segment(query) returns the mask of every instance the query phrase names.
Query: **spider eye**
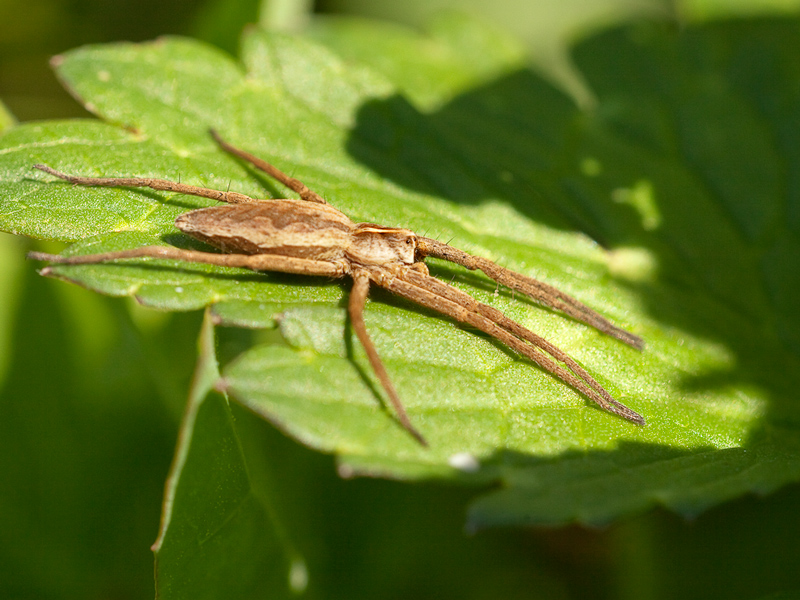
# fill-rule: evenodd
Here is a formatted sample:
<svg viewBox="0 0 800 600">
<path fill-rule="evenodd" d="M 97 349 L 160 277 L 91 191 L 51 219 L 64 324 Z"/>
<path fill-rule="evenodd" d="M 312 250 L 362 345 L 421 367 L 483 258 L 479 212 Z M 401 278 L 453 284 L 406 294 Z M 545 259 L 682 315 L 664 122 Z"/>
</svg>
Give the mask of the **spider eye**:
<svg viewBox="0 0 800 600">
<path fill-rule="evenodd" d="M 414 242 L 414 238 L 412 237 L 408 237 L 406 240 L 406 244 L 408 245 L 412 245 Z"/>
</svg>

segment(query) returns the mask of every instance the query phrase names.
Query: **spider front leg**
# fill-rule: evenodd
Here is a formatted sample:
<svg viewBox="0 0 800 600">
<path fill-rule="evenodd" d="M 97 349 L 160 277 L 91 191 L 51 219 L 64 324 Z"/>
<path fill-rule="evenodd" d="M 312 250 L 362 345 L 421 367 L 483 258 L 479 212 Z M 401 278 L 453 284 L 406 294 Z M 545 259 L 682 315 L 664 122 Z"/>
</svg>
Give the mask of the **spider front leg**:
<svg viewBox="0 0 800 600">
<path fill-rule="evenodd" d="M 500 311 L 488 305 L 478 302 L 468 294 L 425 273 L 421 274 L 410 269 L 405 273 L 405 279 L 421 288 L 426 289 L 455 303 L 469 311 L 476 312 L 490 320 L 510 333 L 540 349 L 565 365 L 592 388 L 610 405 L 614 405 L 619 409 L 626 412 L 625 417 L 640 424 L 644 422 L 640 416 L 619 403 L 582 367 L 575 360 L 562 350 L 543 338 L 509 318 Z"/>
<path fill-rule="evenodd" d="M 371 366 L 387 394 L 401 424 L 408 432 L 424 446 L 428 446 L 427 440 L 412 426 L 409 418 L 388 374 L 368 334 L 363 318 L 363 311 L 366 301 L 370 284 L 370 276 L 367 271 L 359 269 L 353 273 L 354 284 L 350 296 L 349 307 L 349 313 L 352 326 L 361 344 L 364 348 Z"/>
<path fill-rule="evenodd" d="M 472 255 L 449 245 L 430 238 L 420 237 L 418 241 L 418 252 L 423 256 L 430 256 L 458 264 L 470 270 L 480 270 L 497 282 L 526 295 L 535 301 L 564 313 L 571 317 L 615 338 L 639 350 L 643 349 L 644 343 L 641 338 L 615 325 L 603 316 L 567 294 L 548 284 L 502 267 L 487 259 Z"/>
<path fill-rule="evenodd" d="M 645 424 L 643 417 L 617 401 L 568 355 L 545 340 L 508 318 L 499 311 L 476 301 L 470 296 L 430 276 L 409 269 L 394 278 L 375 279 L 378 284 L 395 293 L 436 311 L 473 326 L 497 339 L 520 354 L 528 358 L 547 371 L 582 393 L 605 410 L 639 424 Z M 564 363 L 570 370 L 557 363 L 553 358 Z"/>
</svg>

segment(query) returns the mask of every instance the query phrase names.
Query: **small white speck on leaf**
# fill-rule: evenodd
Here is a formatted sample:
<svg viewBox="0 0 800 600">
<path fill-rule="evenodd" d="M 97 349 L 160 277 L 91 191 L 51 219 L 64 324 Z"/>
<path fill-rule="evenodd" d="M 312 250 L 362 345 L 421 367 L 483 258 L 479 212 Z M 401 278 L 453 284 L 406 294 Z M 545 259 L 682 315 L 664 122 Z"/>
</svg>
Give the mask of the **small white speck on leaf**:
<svg viewBox="0 0 800 600">
<path fill-rule="evenodd" d="M 460 452 L 450 456 L 448 459 L 448 464 L 454 468 L 467 473 L 472 473 L 477 472 L 480 468 L 480 464 L 477 458 L 468 452 Z"/>
</svg>

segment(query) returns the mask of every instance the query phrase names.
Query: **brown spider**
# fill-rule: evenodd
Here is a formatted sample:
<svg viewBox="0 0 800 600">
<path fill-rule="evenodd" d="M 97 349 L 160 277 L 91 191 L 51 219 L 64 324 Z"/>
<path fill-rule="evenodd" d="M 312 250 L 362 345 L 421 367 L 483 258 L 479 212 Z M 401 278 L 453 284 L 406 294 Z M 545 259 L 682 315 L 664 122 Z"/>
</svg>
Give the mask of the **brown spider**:
<svg viewBox="0 0 800 600">
<path fill-rule="evenodd" d="M 302 202 L 290 199 L 256 199 L 234 192 L 223 192 L 160 179 L 144 178 L 105 178 L 70 176 L 42 164 L 34 167 L 77 185 L 143 187 L 211 198 L 229 204 L 193 210 L 179 216 L 174 223 L 180 230 L 221 250 L 224 254 L 185 250 L 167 246 L 149 246 L 121 251 L 69 257 L 32 252 L 30 258 L 61 264 L 90 264 L 116 260 L 149 257 L 280 272 L 333 277 L 351 276 L 354 282 L 349 301 L 349 312 L 354 330 L 403 427 L 425 446 L 427 442 L 411 423 L 365 327 L 362 314 L 371 283 L 487 333 L 585 395 L 604 409 L 641 425 L 643 417 L 617 401 L 570 356 L 546 340 L 513 321 L 499 311 L 474 299 L 469 295 L 429 275 L 424 259 L 429 256 L 447 260 L 473 270 L 479 269 L 495 281 L 641 350 L 642 339 L 620 328 L 570 296 L 542 282 L 511 271 L 481 257 L 474 256 L 436 240 L 415 235 L 411 230 L 366 223 L 355 223 L 298 180 L 288 176 L 266 162 L 225 142 L 212 130 L 213 137 L 224 150 L 251 163 L 300 195 Z"/>
</svg>

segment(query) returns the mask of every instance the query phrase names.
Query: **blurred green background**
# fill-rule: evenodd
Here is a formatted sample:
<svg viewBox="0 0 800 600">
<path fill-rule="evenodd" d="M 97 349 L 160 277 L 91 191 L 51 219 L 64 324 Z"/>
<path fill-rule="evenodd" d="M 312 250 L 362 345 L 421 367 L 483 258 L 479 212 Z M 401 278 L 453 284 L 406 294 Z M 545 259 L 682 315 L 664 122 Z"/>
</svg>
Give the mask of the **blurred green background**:
<svg viewBox="0 0 800 600">
<path fill-rule="evenodd" d="M 161 499 L 196 354 L 200 314 L 162 315 L 41 277 L 23 257 L 31 242 L 0 234 L 0 598 L 143 598 L 153 596 L 153 559 L 149 547 L 157 535 Z M 269 456 L 270 486 L 279 491 L 278 515 L 297 515 L 314 546 L 304 549 L 310 569 L 308 596 L 354 598 L 456 597 L 475 598 L 757 598 L 781 591 L 800 590 L 800 516 L 800 486 L 790 486 L 767 498 L 746 497 L 711 510 L 691 522 L 658 509 L 599 531 L 579 528 L 486 531 L 470 536 L 463 531 L 464 508 L 475 490 L 364 479 L 340 480 L 332 458 L 308 451 L 242 410 L 233 410 L 254 449 L 247 454 Z M 235 54 L 240 31 L 247 22 L 296 31 L 317 14 L 346 14 L 393 20 L 420 28 L 440 9 L 455 8 L 481 12 L 527 44 L 534 65 L 581 101 L 590 101 L 581 81 L 570 69 L 564 49 L 569 40 L 594 29 L 633 18 L 692 20 L 744 17 L 758 11 L 796 11 L 800 2 L 593 0 L 480 2 L 476 0 L 378 1 L 260 2 L 253 0 L 0 0 L 0 101 L 20 121 L 90 116 L 60 86 L 47 65 L 51 55 L 86 43 L 147 40 L 168 33 L 201 38 Z M 228 329 L 220 332 L 220 353 L 233 353 L 251 333 Z"/>
</svg>

